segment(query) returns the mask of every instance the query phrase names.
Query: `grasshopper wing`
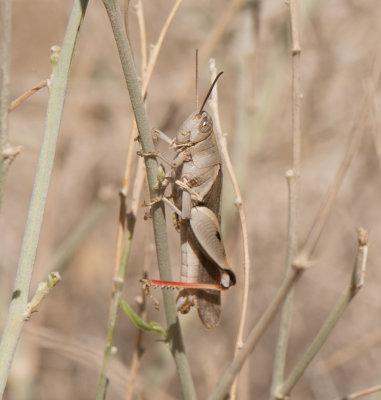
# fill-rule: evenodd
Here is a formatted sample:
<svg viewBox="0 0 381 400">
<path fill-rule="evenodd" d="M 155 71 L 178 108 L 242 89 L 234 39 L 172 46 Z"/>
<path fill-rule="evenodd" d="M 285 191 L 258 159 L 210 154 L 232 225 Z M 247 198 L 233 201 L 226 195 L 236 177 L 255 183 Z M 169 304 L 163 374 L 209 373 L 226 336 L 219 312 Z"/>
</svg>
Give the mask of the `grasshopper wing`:
<svg viewBox="0 0 381 400">
<path fill-rule="evenodd" d="M 221 292 L 214 290 L 197 290 L 197 308 L 200 319 L 205 327 L 209 329 L 215 328 L 219 324 L 221 315 Z M 202 266 L 199 272 L 199 278 L 200 282 L 213 283 L 219 283 L 220 279 L 220 272 L 213 262 L 204 255 L 201 250 L 199 253 L 199 259 Z"/>
<path fill-rule="evenodd" d="M 220 226 L 217 217 L 209 208 L 202 206 L 192 207 L 191 214 L 191 218 L 189 222 L 192 232 L 200 246 L 204 255 L 208 258 L 215 264 L 215 268 L 220 272 L 220 281 L 217 283 L 221 283 L 224 288 L 227 288 L 235 284 L 235 278 L 234 273 L 230 270 L 226 256 L 225 250 L 220 231 Z"/>
<path fill-rule="evenodd" d="M 234 273 L 230 270 L 226 257 L 224 246 L 221 238 L 219 225 L 217 217 L 209 208 L 202 206 L 192 207 L 189 223 L 188 239 L 192 245 L 193 249 L 198 252 L 197 256 L 201 266 L 199 269 L 199 282 L 214 283 L 220 284 L 226 289 L 235 284 L 236 281 Z M 199 317 L 204 325 L 210 329 L 216 327 L 219 323 L 221 311 L 221 292 L 214 290 L 197 290 L 197 301 Z"/>
</svg>

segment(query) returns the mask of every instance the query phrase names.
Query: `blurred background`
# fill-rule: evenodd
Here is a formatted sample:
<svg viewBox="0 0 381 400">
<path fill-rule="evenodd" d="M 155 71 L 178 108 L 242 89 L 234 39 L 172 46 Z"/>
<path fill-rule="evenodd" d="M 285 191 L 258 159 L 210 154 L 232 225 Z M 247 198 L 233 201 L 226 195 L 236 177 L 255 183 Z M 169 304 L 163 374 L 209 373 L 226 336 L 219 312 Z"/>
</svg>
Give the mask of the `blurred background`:
<svg viewBox="0 0 381 400">
<path fill-rule="evenodd" d="M 378 77 L 381 66 L 381 8 L 378 0 L 300 0 L 302 111 L 302 157 L 298 235 L 301 247 L 340 164 L 356 125 L 362 134 L 357 152 L 345 178 L 307 272 L 297 284 L 287 364 L 287 372 L 294 365 L 349 282 L 357 248 L 356 227 L 361 226 L 370 232 L 370 250 L 365 284 L 293 392 L 293 399 L 332 399 L 380 383 L 381 337 L 380 296 L 381 179 L 380 84 Z M 41 305 L 23 331 L 5 396 L 7 400 L 93 399 L 105 340 L 113 274 L 119 206 L 118 192 L 122 184 L 128 140 L 133 115 L 110 25 L 102 1 L 90 1 L 74 58 L 31 290 L 60 262 L 62 281 Z M 148 90 L 147 109 L 151 126 L 162 129 L 173 138 L 179 125 L 195 107 L 194 82 L 194 49 L 203 49 L 226 17 L 228 22 L 206 55 L 215 58 L 218 69 L 225 72 L 219 83 L 219 103 L 223 129 L 228 135 L 229 150 L 242 188 L 249 232 L 251 271 L 247 328 L 253 325 L 274 295 L 285 272 L 287 221 L 287 187 L 284 172 L 291 167 L 291 63 L 288 9 L 283 1 L 184 0 L 167 34 Z M 1 326 L 4 322 L 13 286 L 44 126 L 48 92 L 44 88 L 10 113 L 10 142 L 24 147 L 8 172 L 0 224 L 1 260 Z M 238 284 L 223 295 L 222 321 L 218 328 L 209 332 L 201 325 L 195 312 L 182 318 L 185 343 L 200 400 L 207 397 L 232 358 L 238 326 L 243 284 L 241 231 L 230 182 L 225 172 L 222 223 L 228 256 L 237 276 Z M 12 100 L 50 75 L 50 46 L 61 45 L 73 2 L 55 0 L 13 1 L 11 92 Z M 183 398 L 174 365 L 166 345 L 153 334 L 144 334 L 143 350 L 134 398 L 177 399 Z M 246 364 L 239 381 L 239 399 L 268 399 L 279 319 L 275 320 Z M 141 295 L 141 278 L 145 247 L 152 251 L 148 276 L 158 278 L 154 248 L 144 244 L 147 239 L 152 243 L 151 221 L 143 218 L 146 211 L 142 206 L 137 222 L 123 298 L 137 310 L 136 298 Z M 120 312 L 114 344 L 118 349 L 110 370 L 107 400 L 126 398 L 126 382 L 137 335 L 137 329 Z M 155 43 L 174 0 L 143 1 L 148 43 Z M 92 216 L 96 222 L 68 260 L 60 258 L 62 246 L 83 220 Z M 127 27 L 139 72 L 141 55 L 134 0 L 130 2 Z M 168 211 L 168 229 L 173 276 L 179 278 L 179 238 Z M 200 63 L 200 97 L 205 94 L 209 85 L 208 63 Z M 165 315 L 147 302 L 148 319 L 165 324 Z M 162 302 L 160 290 L 153 294 Z M 381 399 L 376 393 L 368 399 Z"/>
</svg>

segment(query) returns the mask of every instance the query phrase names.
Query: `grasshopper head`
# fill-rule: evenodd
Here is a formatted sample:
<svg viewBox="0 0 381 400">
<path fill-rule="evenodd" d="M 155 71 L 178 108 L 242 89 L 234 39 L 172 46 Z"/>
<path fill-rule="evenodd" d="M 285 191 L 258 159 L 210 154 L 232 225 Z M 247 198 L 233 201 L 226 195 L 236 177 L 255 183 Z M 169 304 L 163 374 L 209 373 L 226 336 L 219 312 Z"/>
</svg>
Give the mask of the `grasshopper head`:
<svg viewBox="0 0 381 400">
<path fill-rule="evenodd" d="M 210 115 L 205 111 L 204 112 L 204 107 L 217 81 L 223 72 L 220 72 L 215 78 L 206 95 L 199 111 L 194 111 L 184 122 L 178 131 L 176 139 L 176 145 L 192 145 L 200 142 L 208 138 L 212 134 L 213 130 L 213 121 Z"/>
<path fill-rule="evenodd" d="M 212 134 L 213 130 L 213 121 L 210 115 L 205 111 L 194 111 L 184 122 L 178 131 L 176 139 L 176 144 L 180 145 L 185 144 L 195 144 L 204 140 Z"/>
</svg>

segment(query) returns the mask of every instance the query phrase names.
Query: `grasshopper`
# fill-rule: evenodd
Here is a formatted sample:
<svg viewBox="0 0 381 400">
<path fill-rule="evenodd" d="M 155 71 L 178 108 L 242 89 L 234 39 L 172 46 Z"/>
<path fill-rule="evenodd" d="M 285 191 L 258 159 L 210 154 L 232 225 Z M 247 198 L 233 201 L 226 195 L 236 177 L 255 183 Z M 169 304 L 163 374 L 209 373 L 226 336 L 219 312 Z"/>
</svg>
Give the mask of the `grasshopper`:
<svg viewBox="0 0 381 400">
<path fill-rule="evenodd" d="M 197 306 L 199 317 L 206 328 L 215 328 L 220 321 L 221 307 L 221 290 L 227 289 L 236 283 L 236 279 L 227 262 L 224 246 L 221 236 L 220 222 L 220 203 L 222 184 L 222 175 L 221 160 L 213 128 L 213 118 L 203 109 L 222 71 L 213 82 L 204 100 L 200 109 L 191 113 L 178 130 L 176 138 L 173 142 L 162 132 L 158 131 L 159 137 L 171 143 L 170 147 L 174 148 L 177 153 L 172 163 L 172 193 L 173 203 L 163 196 L 163 200 L 175 210 L 176 226 L 180 233 L 181 245 L 181 283 L 156 281 L 145 281 L 146 286 L 176 287 L 181 289 L 176 300 L 177 310 L 186 314 L 193 306 Z"/>
</svg>

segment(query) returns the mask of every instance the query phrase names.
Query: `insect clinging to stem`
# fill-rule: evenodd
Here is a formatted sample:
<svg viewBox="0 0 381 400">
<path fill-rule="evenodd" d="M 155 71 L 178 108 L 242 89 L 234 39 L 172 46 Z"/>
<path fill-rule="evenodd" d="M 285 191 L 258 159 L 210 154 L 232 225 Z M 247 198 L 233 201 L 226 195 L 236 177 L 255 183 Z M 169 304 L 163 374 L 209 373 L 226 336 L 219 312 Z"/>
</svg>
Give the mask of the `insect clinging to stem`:
<svg viewBox="0 0 381 400">
<path fill-rule="evenodd" d="M 213 128 L 213 121 L 210 115 L 204 108 L 213 89 L 222 72 L 220 72 L 213 82 L 199 109 L 191 113 L 178 130 L 175 140 L 169 139 L 164 133 L 157 131 L 159 137 L 170 143 L 176 154 L 172 163 L 172 202 L 163 196 L 163 200 L 175 211 L 177 228 L 180 233 L 181 251 L 181 282 L 172 282 L 148 280 L 143 281 L 145 287 L 154 286 L 166 288 L 177 288 L 181 289 L 176 300 L 177 310 L 185 314 L 195 305 L 202 323 L 208 328 L 213 328 L 217 326 L 220 320 L 221 310 L 221 291 L 227 289 L 236 283 L 235 275 L 230 268 L 227 260 L 220 227 L 221 220 L 220 211 L 220 205 L 222 185 L 222 173 L 221 160 Z M 197 71 L 196 73 L 196 94 L 197 92 Z M 196 54 L 196 72 L 197 70 L 197 52 Z"/>
</svg>

